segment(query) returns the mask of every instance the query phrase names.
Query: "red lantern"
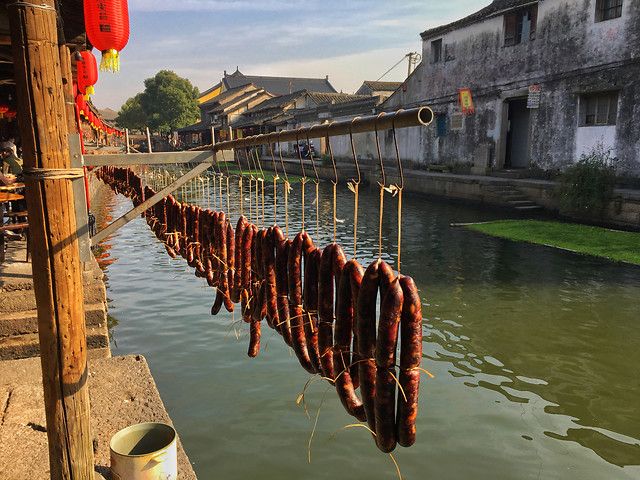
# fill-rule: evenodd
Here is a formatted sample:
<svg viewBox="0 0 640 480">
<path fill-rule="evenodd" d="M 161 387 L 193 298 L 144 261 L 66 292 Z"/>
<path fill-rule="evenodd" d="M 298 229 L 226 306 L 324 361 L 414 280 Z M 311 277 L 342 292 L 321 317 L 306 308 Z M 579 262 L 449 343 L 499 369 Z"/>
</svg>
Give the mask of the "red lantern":
<svg viewBox="0 0 640 480">
<path fill-rule="evenodd" d="M 82 60 L 77 62 L 77 67 L 78 85 L 85 95 L 94 94 L 95 92 L 93 87 L 98 79 L 98 74 L 97 63 L 94 55 L 89 50 L 81 51 Z"/>
<path fill-rule="evenodd" d="M 84 0 L 85 27 L 90 43 L 102 52 L 102 57 L 100 71 L 111 71 L 115 72 L 119 70 L 119 52 L 126 46 L 129 36 L 129 24 L 127 0 Z"/>
<path fill-rule="evenodd" d="M 16 109 L 10 108 L 4 113 L 4 117 L 8 119 L 8 121 L 12 121 L 10 120 L 17 115 Z"/>
<path fill-rule="evenodd" d="M 3 118 L 4 114 L 10 110 L 10 108 L 8 105 L 4 104 L 0 104 L 0 118 Z"/>
<path fill-rule="evenodd" d="M 80 92 L 76 97 L 75 101 L 79 112 L 81 115 L 85 115 L 85 113 L 87 109 L 86 101 L 84 97 Z"/>
</svg>

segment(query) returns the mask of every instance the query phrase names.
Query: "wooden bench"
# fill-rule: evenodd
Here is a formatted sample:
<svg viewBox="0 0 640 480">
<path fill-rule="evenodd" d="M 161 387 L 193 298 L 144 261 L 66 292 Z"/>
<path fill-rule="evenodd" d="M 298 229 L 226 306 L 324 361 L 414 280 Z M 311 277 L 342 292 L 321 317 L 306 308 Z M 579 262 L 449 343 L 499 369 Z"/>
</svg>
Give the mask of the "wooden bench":
<svg viewBox="0 0 640 480">
<path fill-rule="evenodd" d="M 27 221 L 22 223 L 12 223 L 5 225 L 0 225 L 0 263 L 3 263 L 5 260 L 5 242 L 4 233 L 5 231 L 22 230 L 22 229 L 27 230 L 26 237 L 26 261 L 29 261 L 29 240 L 28 229 L 29 225 Z"/>
</svg>

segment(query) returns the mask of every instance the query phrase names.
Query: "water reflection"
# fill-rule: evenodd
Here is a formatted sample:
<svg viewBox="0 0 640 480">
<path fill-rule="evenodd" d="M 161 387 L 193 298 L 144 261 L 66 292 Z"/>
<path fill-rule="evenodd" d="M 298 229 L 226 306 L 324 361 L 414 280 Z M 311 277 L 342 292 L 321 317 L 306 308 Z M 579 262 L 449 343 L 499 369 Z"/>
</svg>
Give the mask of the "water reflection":
<svg viewBox="0 0 640 480">
<path fill-rule="evenodd" d="M 401 270 L 415 279 L 423 299 L 424 367 L 436 375 L 434 380 L 423 378 L 417 443 L 413 448 L 395 452 L 405 478 L 420 478 L 429 473 L 438 478 L 640 478 L 640 382 L 638 378 L 640 327 L 639 285 L 640 269 L 547 248 L 492 238 L 450 224 L 504 218 L 508 214 L 404 196 Z M 322 474 L 306 463 L 307 428 L 286 413 L 299 391 L 292 383 L 307 379 L 276 336 L 255 363 L 245 359 L 246 330 L 240 333 L 239 345 L 235 345 L 232 314 L 211 317 L 206 313 L 214 296 L 182 261 L 170 260 L 139 218 L 108 240 L 100 260 L 108 276 L 111 313 L 120 320 L 112 332 L 118 343 L 113 354 L 142 353 L 147 356 L 161 393 L 180 432 L 198 474 L 205 478 L 221 474 L 237 477 L 261 470 L 264 478 L 344 476 L 345 470 L 354 478 L 370 478 L 373 471 L 393 472 L 365 436 L 350 432 L 343 435 L 359 444 L 343 443 L 340 436 L 323 448 Z M 356 256 L 364 265 L 378 256 L 378 193 L 361 191 Z M 307 187 L 305 199 L 305 225 L 322 246 L 333 240 L 331 187 L 323 183 L 318 200 L 320 232 L 316 234 L 315 190 Z M 272 450 L 249 463 L 245 457 L 227 470 L 226 466 L 249 437 L 259 445 L 264 434 L 282 446 L 298 453 L 280 458 Z M 342 188 L 338 195 L 338 240 L 350 257 L 353 247 L 353 194 Z M 397 257 L 396 200 L 387 199 L 382 234 L 384 259 L 395 264 Z M 288 208 L 290 235 L 302 227 L 300 188 L 295 185 Z M 350 421 L 329 396 L 322 407 L 325 420 Z M 118 196 L 104 210 L 117 217 L 128 209 L 129 202 Z M 255 215 L 255 202 L 245 190 L 242 211 L 262 224 L 262 215 Z M 228 431 L 225 445 L 214 440 L 206 428 L 212 422 Z M 269 187 L 265 191 L 265 223 L 270 224 L 274 215 L 273 194 Z M 236 187 L 230 192 L 231 219 L 240 215 L 240 196 Z M 283 190 L 277 190 L 279 224 L 284 225 Z M 256 414 L 256 400 L 270 411 Z M 354 457 L 362 461 L 362 476 L 353 463 Z M 214 201 L 226 207 L 226 194 Z"/>
</svg>

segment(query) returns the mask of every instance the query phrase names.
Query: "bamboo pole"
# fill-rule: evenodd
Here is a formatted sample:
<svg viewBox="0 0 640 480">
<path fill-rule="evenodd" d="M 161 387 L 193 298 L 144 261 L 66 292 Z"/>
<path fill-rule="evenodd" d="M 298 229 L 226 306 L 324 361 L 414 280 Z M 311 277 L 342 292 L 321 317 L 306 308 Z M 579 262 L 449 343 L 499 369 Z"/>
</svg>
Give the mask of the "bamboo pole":
<svg viewBox="0 0 640 480">
<path fill-rule="evenodd" d="M 8 4 L 18 103 L 18 117 L 23 146 L 26 193 L 29 217 L 34 288 L 38 312 L 38 323 L 49 451 L 50 474 L 52 479 L 90 480 L 94 477 L 88 390 L 87 385 L 86 340 L 82 277 L 71 180 L 60 175 L 64 172 L 71 174 L 62 78 L 56 26 L 57 16 L 53 0 L 24 0 Z"/>
</svg>

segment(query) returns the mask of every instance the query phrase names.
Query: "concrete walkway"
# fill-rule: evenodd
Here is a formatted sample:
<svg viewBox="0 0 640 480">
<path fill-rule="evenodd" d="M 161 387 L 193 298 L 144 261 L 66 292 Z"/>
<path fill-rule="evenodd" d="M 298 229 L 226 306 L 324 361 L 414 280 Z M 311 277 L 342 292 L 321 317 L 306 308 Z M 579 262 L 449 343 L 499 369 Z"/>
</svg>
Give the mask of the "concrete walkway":
<svg viewBox="0 0 640 480">
<path fill-rule="evenodd" d="M 37 317 L 30 262 L 26 261 L 26 241 L 9 240 L 5 264 L 0 265 L 0 361 L 0 404 L 0 479 L 23 480 L 45 480 L 50 478 L 49 461 L 40 359 L 38 353 Z M 172 424 L 144 357 L 137 355 L 110 357 L 106 319 L 106 300 L 101 271 L 94 260 L 83 272 L 88 345 L 88 384 L 91 413 L 91 429 L 95 460 L 96 479 L 109 478 L 110 458 L 109 443 L 112 436 L 121 429 L 133 424 L 150 421 Z M 178 438 L 178 475 L 181 480 L 195 480 L 196 476 Z"/>
</svg>

